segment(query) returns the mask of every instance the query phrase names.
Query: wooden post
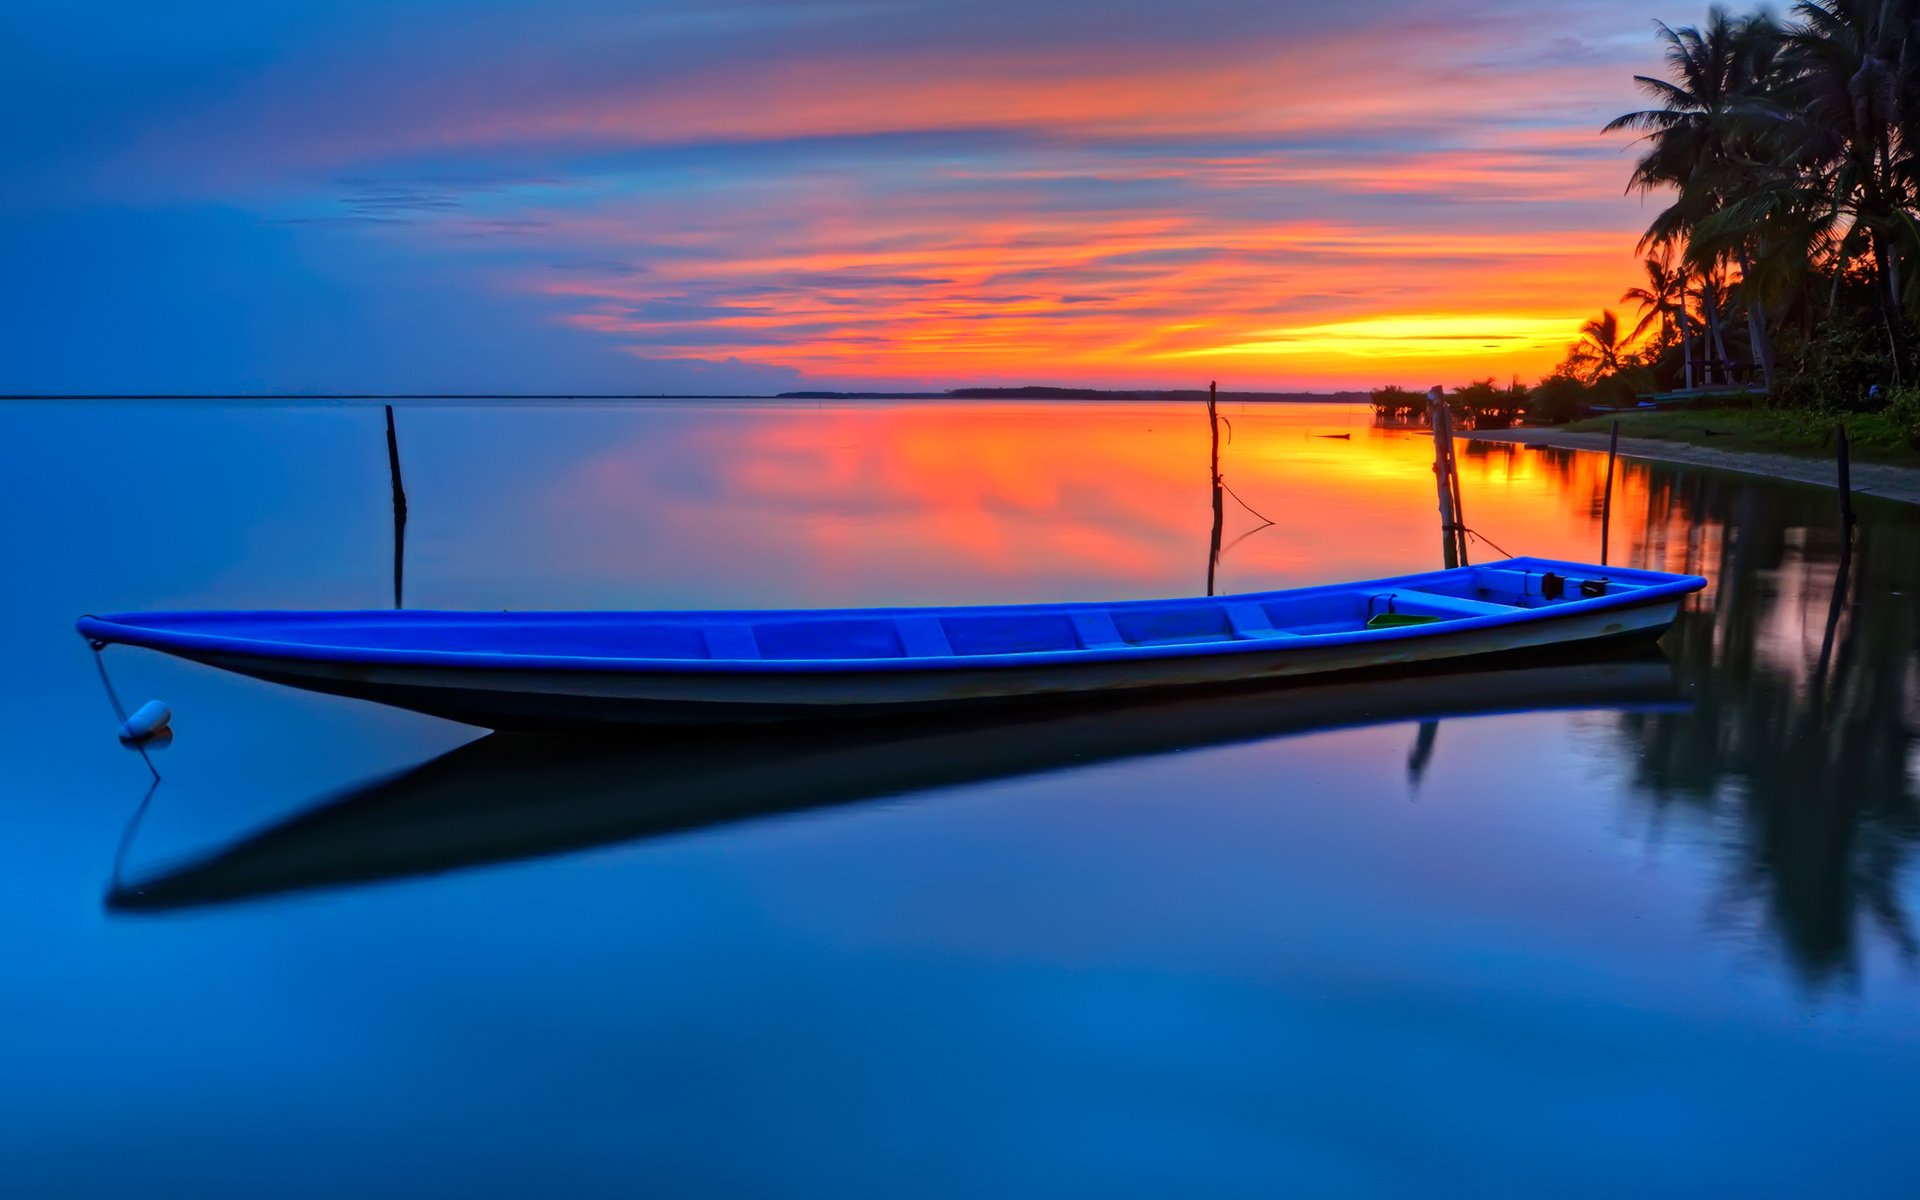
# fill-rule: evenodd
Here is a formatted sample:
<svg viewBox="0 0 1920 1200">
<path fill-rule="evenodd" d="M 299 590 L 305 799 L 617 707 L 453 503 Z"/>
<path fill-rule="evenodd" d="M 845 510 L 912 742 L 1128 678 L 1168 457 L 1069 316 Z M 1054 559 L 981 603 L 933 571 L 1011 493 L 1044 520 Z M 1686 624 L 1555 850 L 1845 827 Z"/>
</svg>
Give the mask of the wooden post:
<svg viewBox="0 0 1920 1200">
<path fill-rule="evenodd" d="M 1212 507 L 1212 519 L 1206 590 L 1208 597 L 1215 594 L 1217 570 L 1220 558 L 1224 516 L 1222 483 L 1219 468 L 1219 427 L 1217 409 L 1217 381 L 1211 381 L 1209 387 L 1207 406 L 1211 439 L 1209 475 Z"/>
<path fill-rule="evenodd" d="M 1456 454 L 1457 450 L 1451 408 L 1447 406 L 1447 437 L 1446 441 L 1448 472 L 1451 490 L 1457 558 L 1460 566 L 1469 566 L 1467 531 L 1465 522 L 1461 483 Z"/>
<path fill-rule="evenodd" d="M 1837 477 L 1843 537 L 1850 542 L 1856 519 L 1851 502 L 1850 471 L 1850 452 L 1847 434 L 1844 422 L 1837 422 L 1836 427 Z"/>
<path fill-rule="evenodd" d="M 1610 422 L 1609 449 L 1603 494 L 1600 565 L 1607 565 L 1609 560 L 1611 499 L 1618 440 L 1618 420 Z"/>
<path fill-rule="evenodd" d="M 1443 540 L 1443 563 L 1448 570 L 1460 566 L 1456 533 L 1457 524 L 1451 462 L 1451 432 L 1449 412 L 1440 387 L 1435 387 L 1428 392 L 1428 413 L 1434 441 L 1434 470 Z"/>
<path fill-rule="evenodd" d="M 394 606 L 396 610 L 402 608 L 405 529 L 408 512 L 408 505 L 402 480 L 393 409 L 390 404 L 385 406 L 386 439 L 388 452 L 394 521 L 394 545 L 393 576 Z"/>
</svg>

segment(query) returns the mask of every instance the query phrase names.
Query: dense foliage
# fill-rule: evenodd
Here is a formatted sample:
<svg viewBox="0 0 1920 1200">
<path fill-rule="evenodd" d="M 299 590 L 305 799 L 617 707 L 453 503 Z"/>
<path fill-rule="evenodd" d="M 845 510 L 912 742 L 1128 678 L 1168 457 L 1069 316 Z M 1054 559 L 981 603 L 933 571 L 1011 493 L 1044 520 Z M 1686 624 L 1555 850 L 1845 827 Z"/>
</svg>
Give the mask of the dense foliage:
<svg viewBox="0 0 1920 1200">
<path fill-rule="evenodd" d="M 1628 187 L 1666 199 L 1639 243 L 1647 277 L 1620 299 L 1633 308 L 1630 328 L 1611 310 L 1588 322 L 1560 369 L 1534 390 L 1536 416 L 1554 419 L 1635 391 L 1694 389 L 1745 394 L 1766 405 L 1817 414 L 1889 410 L 1920 381 L 1920 0 L 1801 0 L 1779 18 L 1765 10 L 1741 17 L 1716 6 L 1702 26 L 1660 27 L 1665 75 L 1635 78 L 1651 105 L 1615 119 L 1606 129 L 1641 134 L 1640 151 Z"/>
</svg>

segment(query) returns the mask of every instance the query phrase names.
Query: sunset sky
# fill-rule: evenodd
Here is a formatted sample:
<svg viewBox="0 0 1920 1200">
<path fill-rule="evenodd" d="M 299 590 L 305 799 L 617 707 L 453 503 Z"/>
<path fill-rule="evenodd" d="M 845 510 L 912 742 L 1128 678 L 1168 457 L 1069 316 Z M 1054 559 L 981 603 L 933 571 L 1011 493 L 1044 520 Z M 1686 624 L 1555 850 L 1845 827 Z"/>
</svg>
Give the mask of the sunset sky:
<svg viewBox="0 0 1920 1200">
<path fill-rule="evenodd" d="M 1542 374 L 1578 326 L 1635 281 L 1633 244 L 1648 202 L 1621 194 L 1633 147 L 1597 129 L 1636 102 L 1630 75 L 1658 67 L 1651 21 L 1703 15 L 1629 0 L 1369 0 L 1344 5 L 1287 0 L 735 0 L 657 4 L 595 0 L 314 0 L 280 3 L 7 0 L 0 233 L 0 391 L 773 391 L 801 387 L 928 388 L 990 383 L 1334 388 Z"/>
</svg>

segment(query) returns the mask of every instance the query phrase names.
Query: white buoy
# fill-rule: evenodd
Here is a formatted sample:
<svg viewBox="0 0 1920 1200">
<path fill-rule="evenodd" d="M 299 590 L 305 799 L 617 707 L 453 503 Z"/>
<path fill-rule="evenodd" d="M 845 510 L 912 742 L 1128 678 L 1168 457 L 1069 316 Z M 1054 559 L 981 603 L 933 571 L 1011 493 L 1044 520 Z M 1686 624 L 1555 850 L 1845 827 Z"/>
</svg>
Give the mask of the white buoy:
<svg viewBox="0 0 1920 1200">
<path fill-rule="evenodd" d="M 120 740 L 129 743 L 144 742 L 169 727 L 172 711 L 164 704 L 156 700 L 145 703 L 129 716 L 121 728 L 119 734 Z"/>
</svg>

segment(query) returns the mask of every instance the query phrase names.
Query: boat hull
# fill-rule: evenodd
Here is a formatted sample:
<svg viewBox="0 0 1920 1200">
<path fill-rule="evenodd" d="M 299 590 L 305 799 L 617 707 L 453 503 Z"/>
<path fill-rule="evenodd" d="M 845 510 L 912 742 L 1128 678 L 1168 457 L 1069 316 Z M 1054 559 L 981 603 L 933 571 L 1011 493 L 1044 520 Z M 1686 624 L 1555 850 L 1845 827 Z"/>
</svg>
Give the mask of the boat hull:
<svg viewBox="0 0 1920 1200">
<path fill-rule="evenodd" d="M 1607 645 L 1630 647 L 1652 644 L 1675 620 L 1682 600 L 1663 598 L 1628 607 L 1546 614 L 1526 623 L 1450 631 L 1446 635 L 1318 645 L 1305 638 L 1224 654 L 970 667 L 796 672 L 784 670 L 694 671 L 469 667 L 332 661 L 176 650 L 182 657 L 277 684 L 360 699 L 493 729 L 532 730 L 637 725 L 700 726 L 719 724 L 865 719 L 953 709 L 1038 705 L 1097 694 L 1219 687 L 1295 678 L 1404 673 L 1480 659 L 1507 661 Z"/>
<path fill-rule="evenodd" d="M 1149 600 L 1005 606 L 846 609 L 593 612 L 319 611 L 138 613 L 82 618 L 77 629 L 96 643 L 143 646 L 271 682 L 386 704 L 490 728 L 507 730 L 869 719 L 957 709 L 1051 704 L 1072 698 L 1426 670 L 1469 662 L 1656 639 L 1671 624 L 1688 596 L 1707 585 L 1701 577 L 1517 557 L 1491 565 L 1262 593 Z"/>
</svg>

